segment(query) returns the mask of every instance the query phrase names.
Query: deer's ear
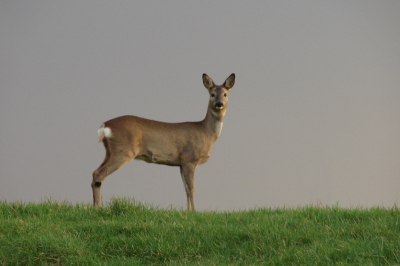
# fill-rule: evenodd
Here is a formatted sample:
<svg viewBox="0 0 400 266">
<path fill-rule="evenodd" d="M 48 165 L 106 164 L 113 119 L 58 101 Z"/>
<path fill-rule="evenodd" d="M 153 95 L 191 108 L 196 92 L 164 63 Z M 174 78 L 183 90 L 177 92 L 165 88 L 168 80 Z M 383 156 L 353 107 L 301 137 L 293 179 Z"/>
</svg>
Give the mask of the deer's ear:
<svg viewBox="0 0 400 266">
<path fill-rule="evenodd" d="M 234 86 L 235 80 L 235 75 L 233 72 L 226 80 L 223 85 L 225 88 L 229 90 L 230 89 Z"/>
<path fill-rule="evenodd" d="M 202 77 L 204 86 L 208 89 L 210 89 L 215 86 L 215 85 L 213 81 L 208 75 L 204 73 Z"/>
</svg>

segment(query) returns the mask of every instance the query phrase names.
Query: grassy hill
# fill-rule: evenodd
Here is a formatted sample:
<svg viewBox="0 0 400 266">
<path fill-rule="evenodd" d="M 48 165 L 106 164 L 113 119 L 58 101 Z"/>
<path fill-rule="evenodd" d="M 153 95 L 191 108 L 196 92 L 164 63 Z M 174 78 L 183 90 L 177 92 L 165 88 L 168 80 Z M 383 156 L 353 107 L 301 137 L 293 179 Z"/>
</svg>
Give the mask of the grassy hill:
<svg viewBox="0 0 400 266">
<path fill-rule="evenodd" d="M 0 265 L 32 265 L 36 264 L 63 265 L 115 265 L 160 264 L 178 265 L 185 264 L 212 265 L 230 264 L 311 265 L 400 265 L 400 213 L 398 208 L 345 209 L 337 207 L 310 207 L 287 209 L 258 209 L 234 212 L 202 212 L 192 213 L 172 209 L 168 210 L 153 208 L 124 199 L 113 199 L 105 208 L 95 209 L 88 205 L 74 205 L 67 203 L 46 202 L 42 203 L 14 203 L 0 202 Z"/>
</svg>

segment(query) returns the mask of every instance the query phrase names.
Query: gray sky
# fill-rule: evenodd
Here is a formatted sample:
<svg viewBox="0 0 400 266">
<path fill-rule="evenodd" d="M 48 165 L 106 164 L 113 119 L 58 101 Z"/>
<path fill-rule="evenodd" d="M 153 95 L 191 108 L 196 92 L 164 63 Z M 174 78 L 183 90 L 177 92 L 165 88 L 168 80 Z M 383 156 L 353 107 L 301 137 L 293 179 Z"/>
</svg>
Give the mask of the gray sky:
<svg viewBox="0 0 400 266">
<path fill-rule="evenodd" d="M 38 201 L 48 198 L 88 203 L 92 203 L 91 174 L 101 163 L 105 154 L 104 147 L 97 142 L 97 130 L 102 122 L 121 115 L 130 114 L 167 122 L 198 121 L 205 117 L 209 94 L 202 84 L 201 74 L 206 73 L 219 85 L 234 71 L 236 82 L 229 96 L 229 104 L 221 136 L 215 144 L 209 161 L 196 169 L 196 205 L 199 210 L 226 210 L 259 207 L 303 206 L 310 204 L 338 204 L 344 207 L 392 206 L 400 202 L 400 1 L 366 1 L 196 1 L 0 1 L 0 198 L 9 201 Z M 186 208 L 186 197 L 178 168 L 133 161 L 107 178 L 102 188 L 103 200 L 108 201 L 112 196 L 131 197 L 162 207 L 172 206 Z"/>
</svg>

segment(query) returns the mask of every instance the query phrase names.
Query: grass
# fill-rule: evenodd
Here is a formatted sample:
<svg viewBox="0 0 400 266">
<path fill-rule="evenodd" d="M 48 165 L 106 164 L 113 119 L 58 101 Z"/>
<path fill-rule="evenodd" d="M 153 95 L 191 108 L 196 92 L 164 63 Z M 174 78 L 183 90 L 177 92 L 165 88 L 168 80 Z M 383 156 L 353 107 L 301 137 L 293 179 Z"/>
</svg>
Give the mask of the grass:
<svg viewBox="0 0 400 266">
<path fill-rule="evenodd" d="M 150 207 L 127 199 L 113 199 L 105 208 L 95 209 L 88 205 L 74 205 L 67 203 L 46 202 L 40 203 L 14 203 L 0 202 L 0 265 L 119 265 L 158 264 L 178 265 L 187 264 L 210 265 L 238 264 L 247 265 L 400 265 L 400 213 L 398 208 L 345 209 L 338 207 L 311 207 L 283 209 L 256 209 L 247 211 L 227 212 L 201 212 L 193 213 L 171 209 L 167 210 Z"/>
</svg>

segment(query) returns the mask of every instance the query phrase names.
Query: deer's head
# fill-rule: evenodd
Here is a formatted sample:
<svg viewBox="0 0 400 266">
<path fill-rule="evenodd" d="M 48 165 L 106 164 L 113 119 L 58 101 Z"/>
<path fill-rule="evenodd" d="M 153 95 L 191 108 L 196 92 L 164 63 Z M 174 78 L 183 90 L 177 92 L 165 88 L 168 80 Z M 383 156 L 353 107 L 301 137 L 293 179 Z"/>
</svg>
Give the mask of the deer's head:
<svg viewBox="0 0 400 266">
<path fill-rule="evenodd" d="M 213 81 L 207 74 L 203 74 L 203 82 L 204 86 L 208 89 L 210 95 L 209 104 L 209 108 L 211 108 L 212 113 L 217 117 L 223 116 L 225 114 L 228 103 L 228 95 L 230 90 L 233 86 L 235 82 L 235 74 L 231 74 L 222 85 L 216 85 Z"/>
</svg>

